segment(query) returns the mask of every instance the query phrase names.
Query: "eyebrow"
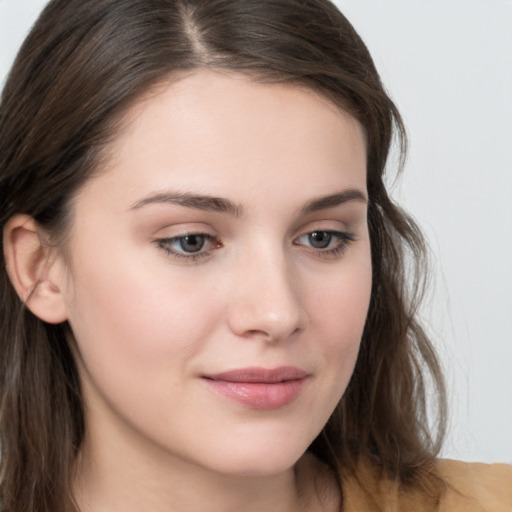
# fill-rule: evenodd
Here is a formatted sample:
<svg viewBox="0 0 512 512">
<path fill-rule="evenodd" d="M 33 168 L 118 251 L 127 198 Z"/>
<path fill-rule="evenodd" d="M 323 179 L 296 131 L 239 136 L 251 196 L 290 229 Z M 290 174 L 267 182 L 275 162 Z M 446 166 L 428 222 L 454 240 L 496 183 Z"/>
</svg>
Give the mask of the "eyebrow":
<svg viewBox="0 0 512 512">
<path fill-rule="evenodd" d="M 154 194 L 139 201 L 132 205 L 130 210 L 136 210 L 150 204 L 173 204 L 195 209 L 229 214 L 236 217 L 240 217 L 243 213 L 242 205 L 238 205 L 227 199 L 206 195 L 193 194 L 184 192 L 164 192 Z"/>
<path fill-rule="evenodd" d="M 368 201 L 365 193 L 358 189 L 348 189 L 341 192 L 321 197 L 307 202 L 301 210 L 301 214 L 305 215 L 326 209 L 335 207 L 345 203 L 355 201 L 367 204 Z"/>
<path fill-rule="evenodd" d="M 208 195 L 193 194 L 184 192 L 163 192 L 156 193 L 138 201 L 131 206 L 130 210 L 137 210 L 145 206 L 152 204 L 170 204 L 182 206 L 189 208 L 228 214 L 237 217 L 242 217 L 244 210 L 242 206 L 227 199 Z M 366 196 L 361 190 L 355 189 L 348 189 L 341 192 L 314 199 L 306 203 L 300 210 L 301 214 L 306 215 L 322 210 L 335 207 L 351 201 L 358 201 L 366 204 L 367 200 Z"/>
</svg>

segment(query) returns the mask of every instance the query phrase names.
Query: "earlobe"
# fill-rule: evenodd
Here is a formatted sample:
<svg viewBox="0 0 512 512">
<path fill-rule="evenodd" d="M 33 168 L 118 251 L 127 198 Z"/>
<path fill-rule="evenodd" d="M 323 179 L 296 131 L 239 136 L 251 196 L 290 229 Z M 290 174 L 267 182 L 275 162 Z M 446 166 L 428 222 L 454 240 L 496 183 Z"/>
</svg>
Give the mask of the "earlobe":
<svg viewBox="0 0 512 512">
<path fill-rule="evenodd" d="M 3 238 L 7 272 L 12 283 L 21 299 L 32 312 L 43 321 L 50 323 L 60 323 L 67 320 L 67 311 L 64 298 L 62 294 L 63 277 L 58 268 L 58 263 L 51 248 L 44 244 L 41 230 L 33 218 L 27 215 L 19 214 L 10 218 L 4 229 Z"/>
</svg>

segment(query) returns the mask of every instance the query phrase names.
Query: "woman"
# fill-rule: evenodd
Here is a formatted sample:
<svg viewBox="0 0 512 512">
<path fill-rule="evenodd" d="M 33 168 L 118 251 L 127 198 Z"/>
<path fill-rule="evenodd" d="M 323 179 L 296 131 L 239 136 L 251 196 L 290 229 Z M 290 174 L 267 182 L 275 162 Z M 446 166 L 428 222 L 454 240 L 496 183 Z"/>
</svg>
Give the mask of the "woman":
<svg viewBox="0 0 512 512">
<path fill-rule="evenodd" d="M 1 507 L 6 511 L 199 510 L 470 510 L 510 508 L 510 467 L 480 467 L 436 462 L 443 431 L 444 391 L 436 356 L 414 314 L 421 291 L 424 250 L 420 232 L 388 197 L 382 180 L 393 133 L 406 145 L 400 115 L 384 91 L 367 50 L 346 19 L 328 1 L 72 0 L 51 1 L 25 42 L 4 89 L 0 114 L 0 172 L 3 240 L 2 305 Z M 424 378 L 433 377 L 438 393 L 439 429 L 432 434 L 427 427 Z M 412 262 L 418 267 L 411 277 L 403 268 Z"/>
</svg>

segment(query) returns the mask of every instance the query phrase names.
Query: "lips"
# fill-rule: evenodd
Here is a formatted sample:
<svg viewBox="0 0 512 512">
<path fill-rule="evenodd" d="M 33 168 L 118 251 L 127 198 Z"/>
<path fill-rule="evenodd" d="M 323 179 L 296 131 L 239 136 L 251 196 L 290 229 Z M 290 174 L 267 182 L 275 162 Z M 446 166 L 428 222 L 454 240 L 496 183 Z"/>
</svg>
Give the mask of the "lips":
<svg viewBox="0 0 512 512">
<path fill-rule="evenodd" d="M 210 389 L 247 407 L 258 409 L 278 409 L 291 403 L 298 398 L 309 375 L 306 371 L 295 367 L 285 366 L 273 369 L 258 368 L 254 367 L 232 370 L 216 374 L 202 376 L 203 380 Z"/>
</svg>

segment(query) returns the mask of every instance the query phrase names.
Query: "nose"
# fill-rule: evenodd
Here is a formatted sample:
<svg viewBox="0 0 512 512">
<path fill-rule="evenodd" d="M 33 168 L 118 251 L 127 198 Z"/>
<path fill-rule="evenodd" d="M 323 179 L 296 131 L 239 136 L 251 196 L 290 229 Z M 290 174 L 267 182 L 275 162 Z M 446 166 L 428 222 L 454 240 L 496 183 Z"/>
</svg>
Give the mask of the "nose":
<svg viewBox="0 0 512 512">
<path fill-rule="evenodd" d="M 273 257 L 261 258 L 252 258 L 251 263 L 246 260 L 240 265 L 240 271 L 235 272 L 228 315 L 228 321 L 231 331 L 243 338 L 262 339 L 272 343 L 288 339 L 294 334 L 305 329 L 308 322 L 308 317 L 304 307 L 298 279 L 282 254 Z"/>
</svg>

